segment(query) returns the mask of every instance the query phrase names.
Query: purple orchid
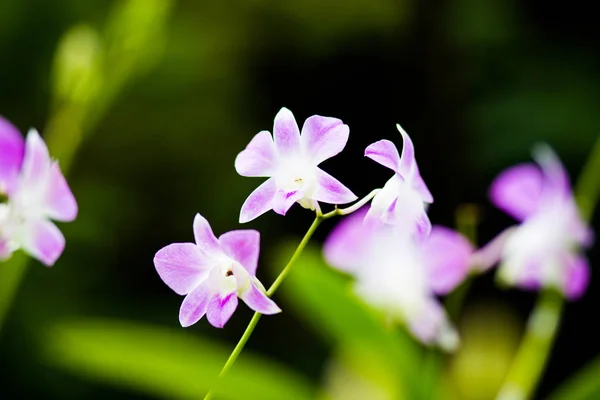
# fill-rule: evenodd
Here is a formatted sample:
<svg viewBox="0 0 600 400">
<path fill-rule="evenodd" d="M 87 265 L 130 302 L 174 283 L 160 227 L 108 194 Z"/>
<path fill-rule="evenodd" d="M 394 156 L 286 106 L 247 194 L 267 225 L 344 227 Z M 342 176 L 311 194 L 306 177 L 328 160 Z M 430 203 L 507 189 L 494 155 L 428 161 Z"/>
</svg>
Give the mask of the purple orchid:
<svg viewBox="0 0 600 400">
<path fill-rule="evenodd" d="M 448 320 L 445 312 L 435 295 L 449 293 L 460 284 L 469 272 L 473 249 L 470 243 L 458 233 L 449 229 L 437 226 L 433 227 L 430 235 L 422 240 L 416 240 L 410 231 L 394 225 L 369 226 L 363 223 L 363 219 L 368 210 L 364 209 L 346 218 L 332 231 L 324 246 L 324 255 L 329 264 L 336 268 L 352 275 L 356 278 L 355 291 L 365 301 L 386 314 L 389 319 L 404 322 L 413 335 L 423 342 L 429 344 L 436 344 L 450 351 L 458 345 L 458 336 Z"/>
<path fill-rule="evenodd" d="M 498 272 L 500 280 L 507 284 L 526 289 L 536 290 L 542 287 L 553 287 L 559 290 L 569 299 L 576 299 L 584 293 L 589 281 L 589 266 L 586 258 L 578 253 L 579 248 L 591 246 L 593 233 L 580 217 L 570 185 L 568 176 L 556 154 L 548 146 L 540 146 L 534 153 L 534 157 L 540 167 L 532 163 L 518 165 L 502 172 L 491 185 L 490 198 L 494 205 L 522 223 L 518 226 L 510 227 L 476 253 L 475 259 L 480 268 L 486 269 L 502 261 Z"/>
<path fill-rule="evenodd" d="M 213 326 L 222 328 L 238 306 L 238 296 L 252 309 L 263 314 L 274 314 L 282 311 L 266 294 L 264 287 L 255 276 L 258 262 L 260 234 L 254 230 L 237 230 L 228 232 L 216 238 L 207 220 L 198 213 L 194 220 L 193 228 L 196 243 L 175 243 L 167 246 L 158 251 L 154 259 L 156 269 L 164 283 L 178 294 L 186 296 L 181 306 L 179 317 L 181 325 L 185 327 L 193 325 L 206 314 L 208 320 Z"/>
<path fill-rule="evenodd" d="M 48 266 L 53 265 L 62 253 L 65 246 L 65 239 L 61 232 L 50 220 L 66 222 L 72 221 L 76 218 L 78 210 L 76 201 L 57 163 L 50 158 L 47 147 L 36 130 L 30 130 L 25 142 L 16 128 L 7 121 L 0 118 L 0 192 L 8 197 L 8 202 L 0 204 L 0 258 L 7 259 L 16 249 L 22 249 Z"/>
<path fill-rule="evenodd" d="M 305 208 L 315 210 L 320 202 L 335 204 L 345 204 L 358 199 L 353 193 L 336 179 L 319 168 L 319 164 L 341 152 L 347 143 L 350 129 L 339 119 L 314 115 L 305 121 L 301 133 L 291 111 L 283 107 L 277 114 L 274 121 L 273 136 L 267 131 L 260 131 L 236 158 L 235 167 L 238 174 L 248 177 L 268 177 L 270 178 L 253 191 L 243 204 L 240 215 L 240 223 L 244 223 L 252 220 L 272 209 L 280 215 L 284 215 L 296 201 Z"/>
<path fill-rule="evenodd" d="M 433 198 L 420 174 L 415 157 L 414 146 L 409 136 L 400 125 L 396 125 L 403 138 L 404 143 L 401 157 L 395 145 L 390 140 L 381 140 L 368 146 L 365 151 L 365 156 L 394 171 L 394 175 L 389 179 L 379 193 L 374 197 L 370 209 L 365 218 L 365 223 L 372 225 L 388 224 L 410 226 L 419 238 L 425 237 L 431 232 L 431 224 L 426 211 L 426 204 L 433 203 Z"/>
</svg>

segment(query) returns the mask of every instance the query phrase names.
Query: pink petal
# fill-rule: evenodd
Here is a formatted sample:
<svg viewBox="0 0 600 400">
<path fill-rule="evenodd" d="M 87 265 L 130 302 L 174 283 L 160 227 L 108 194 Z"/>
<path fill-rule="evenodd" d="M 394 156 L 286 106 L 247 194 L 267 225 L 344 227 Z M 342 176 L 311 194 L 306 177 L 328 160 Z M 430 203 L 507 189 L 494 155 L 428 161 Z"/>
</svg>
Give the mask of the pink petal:
<svg viewBox="0 0 600 400">
<path fill-rule="evenodd" d="M 349 133 L 349 127 L 340 120 L 336 118 L 315 115 L 308 118 L 303 125 L 300 141 L 303 148 L 306 153 L 316 165 L 336 155 L 342 151 L 348 141 Z"/>
<path fill-rule="evenodd" d="M 417 166 L 415 156 L 414 146 L 412 141 L 410 137 L 398 123 L 396 126 L 400 132 L 402 136 L 403 140 L 403 146 L 402 153 L 400 158 L 399 167 L 399 174 L 407 178 L 412 176 L 414 171 Z"/>
<path fill-rule="evenodd" d="M 237 307 L 238 301 L 236 292 L 225 295 L 214 295 L 209 302 L 207 312 L 207 320 L 215 327 L 222 328 L 230 318 Z"/>
<path fill-rule="evenodd" d="M 414 335 L 422 342 L 429 345 L 436 344 L 447 351 L 451 351 L 455 350 L 459 343 L 459 338 L 457 333 L 450 323 L 444 310 L 440 304 L 434 299 L 427 299 L 420 312 L 411 315 L 408 322 L 409 328 Z"/>
<path fill-rule="evenodd" d="M 543 195 L 547 198 L 563 199 L 572 197 L 572 193 L 568 175 L 558 157 L 550 147 L 546 145 L 538 145 L 534 150 L 534 157 L 542 169 L 544 177 Z"/>
<path fill-rule="evenodd" d="M 21 174 L 23 185 L 27 187 L 38 184 L 41 179 L 48 179 L 48 175 L 52 164 L 46 145 L 36 130 L 31 129 L 27 134 L 25 152 Z"/>
<path fill-rule="evenodd" d="M 354 201 L 358 197 L 336 179 L 327 173 L 316 167 L 316 175 L 318 187 L 315 192 L 311 197 L 315 200 L 331 204 L 345 204 Z"/>
<path fill-rule="evenodd" d="M 194 218 L 193 227 L 195 241 L 201 251 L 208 255 L 212 253 L 217 253 L 221 252 L 221 248 L 219 243 L 212 230 L 209 223 L 203 216 L 198 213 Z"/>
<path fill-rule="evenodd" d="M 542 193 L 543 181 L 542 171 L 533 164 L 522 164 L 517 166 L 510 168 L 501 173 L 493 182 L 490 189 L 490 201 L 497 207 L 518 220 L 521 221 L 533 213 L 538 210 Z"/>
<path fill-rule="evenodd" d="M 363 220 L 370 207 L 366 206 L 346 217 L 336 225 L 327 238 L 324 244 L 323 250 L 325 259 L 329 265 L 339 270 L 351 273 L 355 272 L 361 265 L 368 251 L 369 241 L 368 228 L 363 225 Z"/>
<path fill-rule="evenodd" d="M 419 171 L 417 165 L 415 165 L 415 170 L 413 171 L 413 175 L 411 179 L 411 187 L 418 193 L 421 198 L 423 202 L 431 204 L 434 200 L 432 195 L 421 176 Z"/>
<path fill-rule="evenodd" d="M 587 259 L 582 256 L 571 256 L 567 261 L 566 277 L 563 289 L 566 297 L 570 300 L 577 300 L 584 294 L 589 284 L 590 276 L 590 268 Z"/>
<path fill-rule="evenodd" d="M 8 241 L 0 237 L 0 261 L 8 260 L 11 256 L 13 251 L 9 245 Z"/>
<path fill-rule="evenodd" d="M 470 242 L 459 233 L 450 229 L 439 226 L 434 226 L 431 231 L 430 235 L 422 242 L 421 247 L 431 286 L 434 292 L 438 294 L 446 294 L 450 292 L 460 284 L 468 274 L 470 265 L 471 257 L 474 249 Z"/>
<path fill-rule="evenodd" d="M 4 193 L 8 194 L 11 190 L 20 171 L 24 155 L 25 143 L 19 131 L 8 121 L 0 116 L 0 193 Z"/>
<path fill-rule="evenodd" d="M 253 276 L 256 274 L 257 265 L 259 256 L 260 240 L 260 233 L 255 230 L 236 230 L 225 233 L 219 237 L 219 241 L 222 248 L 226 254 L 238 262 Z"/>
<path fill-rule="evenodd" d="M 179 295 L 184 295 L 191 292 L 205 275 L 210 265 L 206 257 L 196 244 L 192 243 L 174 243 L 163 248 L 157 252 L 154 258 L 154 264 L 157 271 L 163 282 Z"/>
<path fill-rule="evenodd" d="M 269 298 L 264 291 L 252 280 L 250 285 L 248 289 L 244 292 L 240 294 L 240 298 L 253 310 L 262 314 L 269 315 L 275 314 L 281 312 L 281 309 L 276 305 L 274 301 Z"/>
<path fill-rule="evenodd" d="M 45 209 L 48 216 L 53 219 L 66 222 L 72 221 L 76 218 L 78 211 L 78 207 L 75 199 L 57 163 L 53 163 L 50 168 L 50 172 L 46 196 L 45 203 Z"/>
<path fill-rule="evenodd" d="M 179 319 L 182 327 L 189 327 L 197 322 L 206 314 L 211 298 L 211 291 L 205 282 L 203 282 L 187 295 L 183 301 L 180 308 Z"/>
<path fill-rule="evenodd" d="M 419 214 L 415 220 L 415 234 L 418 240 L 423 240 L 430 235 L 432 229 L 432 225 L 426 211 L 423 209 Z"/>
<path fill-rule="evenodd" d="M 241 209 L 239 221 L 241 223 L 245 223 L 250 221 L 265 213 L 273 208 L 273 198 L 277 190 L 275 179 L 270 178 L 253 191 L 243 204 Z"/>
<path fill-rule="evenodd" d="M 267 131 L 261 131 L 254 137 L 243 151 L 239 153 L 235 160 L 235 169 L 241 176 L 252 177 L 264 177 L 273 176 L 276 158 L 276 149 L 271 134 Z"/>
<path fill-rule="evenodd" d="M 65 239 L 60 230 L 51 222 L 45 219 L 37 219 L 28 222 L 23 228 L 20 239 L 22 248 L 32 256 L 48 266 L 52 266 L 63 252 L 65 245 Z"/>
<path fill-rule="evenodd" d="M 281 190 L 277 190 L 272 200 L 273 210 L 277 213 L 284 216 L 287 212 L 295 202 L 303 198 L 304 192 L 300 190 L 296 190 L 288 192 Z"/>
<path fill-rule="evenodd" d="M 488 270 L 499 262 L 501 258 L 507 241 L 518 227 L 514 226 L 506 229 L 495 237 L 487 244 L 475 252 L 472 257 L 471 264 L 475 269 L 482 271 Z"/>
<path fill-rule="evenodd" d="M 368 146 L 365 150 L 365 156 L 370 158 L 376 162 L 392 170 L 398 174 L 400 170 L 400 157 L 396 147 L 390 140 L 381 140 Z"/>
<path fill-rule="evenodd" d="M 295 119 L 291 111 L 284 106 L 278 113 L 275 118 L 274 125 L 274 129 L 273 129 L 275 145 L 279 153 L 283 155 L 291 155 L 300 151 L 300 132 Z"/>
</svg>

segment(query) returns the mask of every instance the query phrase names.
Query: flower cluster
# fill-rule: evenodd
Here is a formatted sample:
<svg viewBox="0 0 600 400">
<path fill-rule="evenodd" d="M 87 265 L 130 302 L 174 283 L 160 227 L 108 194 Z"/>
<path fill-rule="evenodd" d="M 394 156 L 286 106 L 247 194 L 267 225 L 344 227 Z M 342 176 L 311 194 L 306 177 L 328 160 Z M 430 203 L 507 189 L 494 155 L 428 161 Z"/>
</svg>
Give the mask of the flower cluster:
<svg viewBox="0 0 600 400">
<path fill-rule="evenodd" d="M 0 194 L 7 200 L 0 203 L 0 260 L 9 258 L 14 251 L 22 249 L 48 266 L 53 265 L 62 253 L 65 246 L 65 239 L 61 232 L 51 220 L 66 222 L 72 221 L 76 218 L 78 210 L 76 201 L 57 163 L 50 158 L 47 147 L 37 131 L 33 129 L 29 131 L 25 140 L 17 129 L 8 121 L 0 117 Z"/>
<path fill-rule="evenodd" d="M 268 131 L 259 132 L 235 159 L 235 169 L 241 176 L 269 178 L 253 191 L 242 205 L 238 222 L 249 222 L 270 210 L 283 216 L 295 203 L 316 213 L 318 219 L 350 214 L 333 229 L 324 246 L 324 256 L 331 266 L 353 276 L 355 293 L 384 316 L 389 323 L 402 323 L 421 342 L 452 350 L 459 344 L 459 337 L 437 296 L 449 294 L 470 274 L 481 272 L 500 262 L 498 277 L 505 283 L 527 289 L 550 287 L 560 290 L 569 299 L 577 298 L 585 291 L 589 276 L 588 266 L 584 257 L 578 254 L 579 249 L 591 245 L 592 233 L 579 216 L 567 175 L 555 154 L 547 147 L 541 147 L 534 153 L 538 165 L 526 164 L 507 169 L 493 182 L 490 192 L 491 202 L 522 223 L 506 230 L 480 250 L 458 232 L 431 223 L 427 211 L 434 198 L 420 174 L 411 137 L 397 124 L 403 143 L 401 154 L 391 140 L 380 140 L 366 147 L 365 156 L 391 170 L 393 174 L 385 185 L 354 205 L 342 210 L 336 206 L 358 200 L 353 192 L 319 167 L 323 161 L 336 155 L 344 149 L 349 137 L 349 128 L 340 119 L 315 115 L 307 119 L 300 130 L 292 113 L 284 107 L 276 115 L 272 134 Z M 215 237 L 206 219 L 198 214 L 194 221 L 195 243 L 177 243 L 166 246 L 155 255 L 154 264 L 162 280 L 177 294 L 185 295 L 180 312 L 181 326 L 191 326 L 205 315 L 213 326 L 222 327 L 232 315 L 240 298 L 252 309 L 261 314 L 272 314 L 282 311 L 270 298 L 273 289 L 268 292 L 256 277 L 259 249 L 259 232 L 252 230 L 237 230 Z M 336 205 L 335 210 L 324 215 L 321 210 L 321 203 Z"/>
</svg>

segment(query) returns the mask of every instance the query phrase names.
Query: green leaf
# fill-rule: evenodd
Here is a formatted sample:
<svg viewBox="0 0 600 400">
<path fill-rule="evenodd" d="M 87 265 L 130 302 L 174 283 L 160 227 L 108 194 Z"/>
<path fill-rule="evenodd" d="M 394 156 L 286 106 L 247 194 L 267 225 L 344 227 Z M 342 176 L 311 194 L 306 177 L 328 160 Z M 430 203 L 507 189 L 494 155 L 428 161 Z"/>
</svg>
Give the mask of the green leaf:
<svg viewBox="0 0 600 400">
<path fill-rule="evenodd" d="M 193 336 L 182 329 L 168 329 L 135 323 L 108 319 L 81 319 L 56 324 L 44 339 L 43 344 L 47 361 L 76 375 L 111 385 L 130 389 L 168 399 L 201 399 L 211 388 L 216 398 L 236 400 L 259 399 L 314 399 L 314 389 L 306 380 L 281 365 L 257 356 L 244 352 L 226 377 L 217 385 L 217 377 L 230 352 L 228 346 L 206 339 Z"/>
<path fill-rule="evenodd" d="M 382 318 L 361 302 L 352 292 L 350 282 L 341 274 L 328 267 L 324 262 L 319 251 L 308 246 L 298 261 L 281 291 L 295 310 L 318 333 L 331 343 L 338 345 L 343 344 L 363 348 L 375 353 L 391 368 L 396 369 L 396 376 L 402 381 L 402 385 L 410 388 L 418 397 L 424 392 L 418 370 L 421 360 L 421 350 L 412 339 L 403 330 L 386 328 Z M 293 252 L 292 247 L 286 247 L 279 255 L 279 262 Z M 406 398 L 419 398 L 413 395 Z"/>
<path fill-rule="evenodd" d="M 598 357 L 576 373 L 565 382 L 550 396 L 548 400 L 595 400 L 600 398 L 600 357 Z"/>
</svg>

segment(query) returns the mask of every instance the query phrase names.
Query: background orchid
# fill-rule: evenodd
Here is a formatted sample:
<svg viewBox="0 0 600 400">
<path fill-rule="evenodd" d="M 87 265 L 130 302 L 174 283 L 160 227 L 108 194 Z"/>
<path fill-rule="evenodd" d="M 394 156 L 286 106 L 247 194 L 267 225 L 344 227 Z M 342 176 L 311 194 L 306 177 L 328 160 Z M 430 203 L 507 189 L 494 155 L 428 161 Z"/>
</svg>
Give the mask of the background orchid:
<svg viewBox="0 0 600 400">
<path fill-rule="evenodd" d="M 35 219 L 57 225 L 67 244 L 52 269 L 39 268 L 40 261 L 3 239 L 0 252 L 9 258 L 0 263 L 0 398 L 105 398 L 263 400 L 410 400 L 600 399 L 600 329 L 592 321 L 600 296 L 595 275 L 599 247 L 588 233 L 598 231 L 597 203 L 600 196 L 599 89 L 600 34 L 592 3 L 440 1 L 432 8 L 421 2 L 350 0 L 343 2 L 185 2 L 173 0 L 67 1 L 3 0 L 0 5 L 0 114 L 12 122 L 0 127 L 0 231 L 5 232 L 10 200 L 21 172 L 28 127 L 37 127 L 53 163 L 57 161 L 77 204 L 77 219 L 67 224 L 49 214 L 42 196 L 22 196 L 20 204 L 36 203 Z M 570 180 L 561 205 L 515 217 L 489 194 L 506 171 L 523 165 L 539 142 L 552 149 Z M 345 222 L 359 217 L 369 206 L 373 215 L 356 228 L 361 234 L 339 246 L 362 273 L 343 271 L 326 261 L 324 247 Z M 220 242 L 220 233 L 242 231 L 255 244 L 260 231 L 260 259 L 254 276 Z M 186 325 L 203 312 L 201 297 L 192 296 L 197 287 L 208 287 L 228 305 L 184 329 L 177 317 L 186 296 L 193 306 L 184 312 Z M 429 221 L 468 242 L 460 265 L 474 250 L 473 268 L 452 268 L 453 252 L 435 241 L 439 227 Z M 268 316 L 242 304 L 225 323 L 232 304 L 248 294 L 243 288 L 257 288 L 260 301 L 270 299 L 283 311 Z M 196 243 L 190 225 L 198 212 L 207 218 L 219 244 L 204 252 L 205 242 Z M 345 199 L 317 199 L 319 170 L 334 178 Z M 162 248 L 180 240 L 197 257 L 179 262 Z M 535 164 L 527 164 L 545 187 L 553 169 L 534 151 Z M 549 257 L 588 261 L 590 275 L 567 275 L 569 263 Z M 547 270 L 524 279 L 521 272 L 542 253 Z M 182 281 L 158 273 L 153 261 L 158 251 Z M 284 105 L 296 118 L 282 118 L 286 142 L 271 126 L 275 116 L 285 117 Z M 249 195 L 267 184 L 267 196 L 241 210 Z M 359 249 L 371 246 L 380 250 L 359 265 Z M 430 265 L 439 265 L 448 280 L 430 279 Z M 397 231 L 370 244 L 374 228 Z M 43 193 L 42 184 L 21 193 Z M 431 322 L 425 330 L 411 321 Z M 517 193 L 532 194 L 529 183 Z M 411 148 L 415 168 L 407 167 Z"/>
</svg>

